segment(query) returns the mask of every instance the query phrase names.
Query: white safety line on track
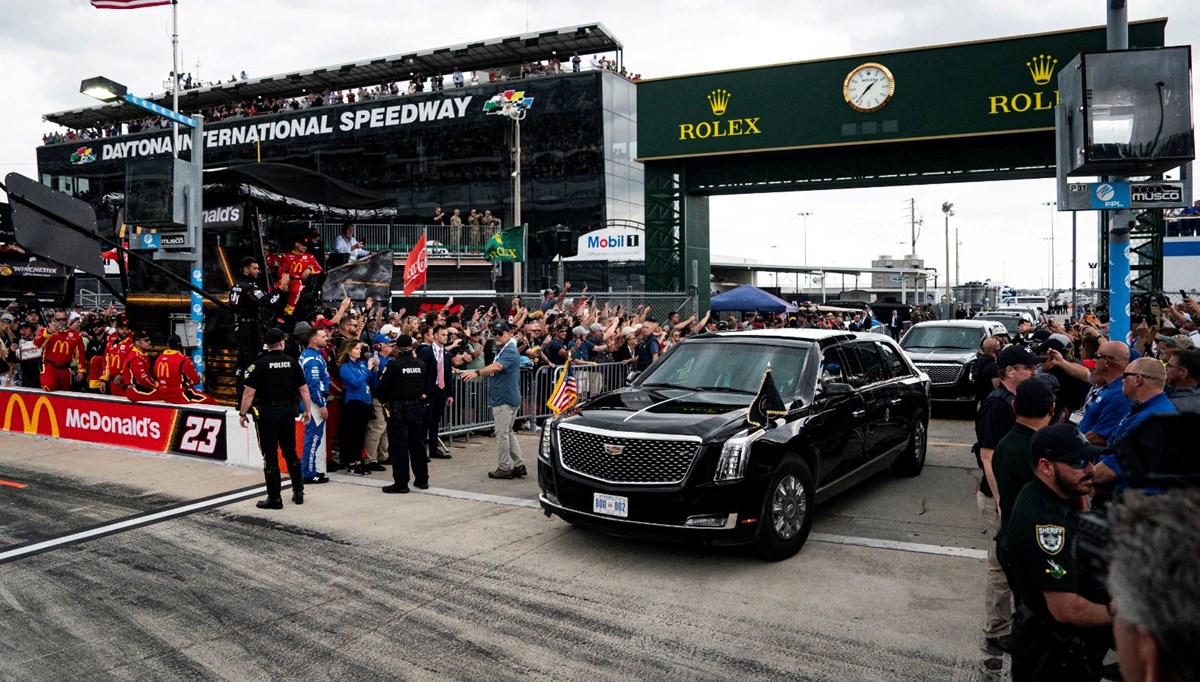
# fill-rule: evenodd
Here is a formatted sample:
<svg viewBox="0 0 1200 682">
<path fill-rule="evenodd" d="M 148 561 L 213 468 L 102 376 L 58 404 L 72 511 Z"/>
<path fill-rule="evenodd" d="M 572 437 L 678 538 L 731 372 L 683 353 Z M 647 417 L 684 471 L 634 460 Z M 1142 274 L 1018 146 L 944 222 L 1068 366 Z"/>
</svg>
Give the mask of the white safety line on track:
<svg viewBox="0 0 1200 682">
<path fill-rule="evenodd" d="M 23 545 L 0 551 L 0 563 L 51 550 L 58 547 L 141 527 L 204 510 L 263 495 L 266 491 L 265 486 L 257 486 L 186 503 L 164 510 L 137 515 L 44 541 Z"/>
</svg>

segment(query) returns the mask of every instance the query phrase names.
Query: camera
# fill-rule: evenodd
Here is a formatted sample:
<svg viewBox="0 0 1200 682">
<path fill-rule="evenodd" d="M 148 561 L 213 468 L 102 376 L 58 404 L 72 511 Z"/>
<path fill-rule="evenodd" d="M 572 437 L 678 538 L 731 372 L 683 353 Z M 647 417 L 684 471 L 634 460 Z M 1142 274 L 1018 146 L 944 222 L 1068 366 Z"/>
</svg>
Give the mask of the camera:
<svg viewBox="0 0 1200 682">
<path fill-rule="evenodd" d="M 1193 443 L 1196 433 L 1200 433 L 1200 414 L 1194 413 L 1157 414 L 1131 432 L 1116 445 L 1115 454 L 1124 471 L 1132 493 L 1156 494 L 1167 488 L 1187 487 L 1200 484 L 1200 459 L 1196 458 Z M 1108 545 L 1111 534 L 1110 510 L 1098 509 L 1079 514 L 1077 526 L 1076 557 L 1079 565 L 1081 593 L 1093 601 L 1107 604 Z M 1111 505 L 1115 507 L 1120 504 L 1119 498 Z"/>
</svg>

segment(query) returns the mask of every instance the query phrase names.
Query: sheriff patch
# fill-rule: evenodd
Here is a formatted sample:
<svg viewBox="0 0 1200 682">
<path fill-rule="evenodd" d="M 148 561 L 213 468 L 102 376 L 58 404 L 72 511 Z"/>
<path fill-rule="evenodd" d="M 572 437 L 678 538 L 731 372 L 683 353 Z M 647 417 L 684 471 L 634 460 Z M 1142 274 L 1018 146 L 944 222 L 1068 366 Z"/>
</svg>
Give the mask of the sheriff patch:
<svg viewBox="0 0 1200 682">
<path fill-rule="evenodd" d="M 1038 544 L 1047 554 L 1054 555 L 1060 552 L 1064 544 L 1065 532 L 1065 528 L 1061 526 L 1051 525 L 1036 525 L 1036 532 Z"/>
</svg>

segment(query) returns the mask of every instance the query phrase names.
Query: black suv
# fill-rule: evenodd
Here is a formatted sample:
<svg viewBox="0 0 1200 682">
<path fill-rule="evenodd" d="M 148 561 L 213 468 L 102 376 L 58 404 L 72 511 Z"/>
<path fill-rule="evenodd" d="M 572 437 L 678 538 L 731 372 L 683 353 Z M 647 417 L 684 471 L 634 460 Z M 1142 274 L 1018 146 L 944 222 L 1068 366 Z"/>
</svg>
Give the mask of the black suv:
<svg viewBox="0 0 1200 682">
<path fill-rule="evenodd" d="M 931 398 L 936 401 L 976 401 L 977 389 L 973 371 L 982 341 L 989 336 L 995 336 L 1005 341 L 1010 337 L 1002 321 L 977 318 L 970 320 L 955 320 L 922 322 L 911 327 L 899 343 L 910 360 L 921 370 L 929 376 L 931 383 Z"/>
<path fill-rule="evenodd" d="M 775 561 L 795 555 L 809 535 L 815 505 L 888 467 L 910 477 L 919 473 L 925 461 L 929 408 L 929 381 L 890 339 L 879 334 L 793 329 L 702 334 L 675 345 L 628 386 L 583 403 L 575 413 L 548 421 L 542 432 L 538 455 L 540 502 L 547 515 L 556 514 L 570 523 L 620 535 L 691 540 L 712 544 L 755 544 L 763 556 Z M 786 416 L 776 417 L 766 429 L 747 425 L 748 406 L 758 392 L 768 367 L 786 406 Z"/>
</svg>

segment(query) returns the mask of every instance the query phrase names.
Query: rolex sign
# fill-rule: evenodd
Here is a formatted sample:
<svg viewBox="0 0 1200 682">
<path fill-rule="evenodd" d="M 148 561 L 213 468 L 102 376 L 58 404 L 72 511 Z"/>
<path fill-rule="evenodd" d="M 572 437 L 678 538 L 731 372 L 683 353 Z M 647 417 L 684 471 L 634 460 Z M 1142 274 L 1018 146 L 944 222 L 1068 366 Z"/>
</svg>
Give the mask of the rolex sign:
<svg viewBox="0 0 1200 682">
<path fill-rule="evenodd" d="M 605 228 L 582 234 L 578 240 L 577 260 L 638 261 L 645 261 L 644 232 L 628 228 Z"/>
</svg>

